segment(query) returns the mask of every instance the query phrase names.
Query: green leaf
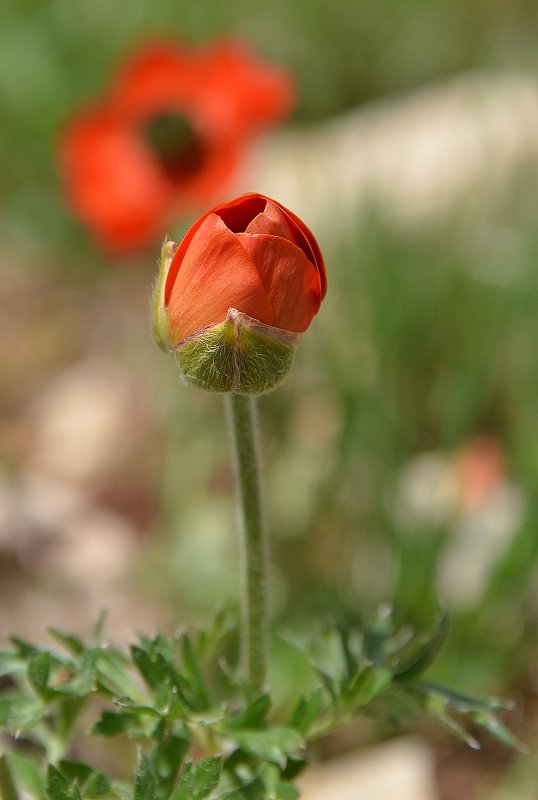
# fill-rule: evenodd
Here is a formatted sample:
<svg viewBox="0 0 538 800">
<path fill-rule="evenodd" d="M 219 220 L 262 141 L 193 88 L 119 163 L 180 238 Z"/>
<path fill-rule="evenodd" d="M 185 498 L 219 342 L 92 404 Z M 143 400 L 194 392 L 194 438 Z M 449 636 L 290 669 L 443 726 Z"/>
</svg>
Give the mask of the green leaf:
<svg viewBox="0 0 538 800">
<path fill-rule="evenodd" d="M 474 750 L 481 750 L 480 742 L 473 736 L 458 722 L 445 711 L 444 712 L 436 711 L 429 709 L 429 713 L 444 727 L 458 739 L 464 742 L 469 747 Z"/>
<path fill-rule="evenodd" d="M 57 732 L 62 739 L 67 740 L 72 729 L 78 717 L 86 702 L 86 698 L 82 698 L 74 697 L 63 700 L 58 704 L 57 717 Z"/>
<path fill-rule="evenodd" d="M 46 788 L 47 797 L 51 800 L 81 800 L 80 792 L 76 786 L 70 787 L 69 782 L 59 770 L 50 764 L 47 771 Z"/>
<path fill-rule="evenodd" d="M 339 690 L 338 684 L 334 678 L 326 672 L 318 667 L 314 666 L 315 671 L 320 678 L 325 689 L 331 697 L 334 703 L 336 703 L 338 698 Z"/>
<path fill-rule="evenodd" d="M 220 609 L 213 618 L 208 628 L 198 631 L 196 638 L 196 646 L 199 657 L 207 663 L 217 661 L 217 651 L 222 653 L 224 642 L 228 639 L 238 624 L 235 618 L 228 609 Z"/>
<path fill-rule="evenodd" d="M 77 656 L 82 654 L 85 649 L 84 643 L 75 634 L 65 633 L 53 627 L 49 627 L 47 630 L 50 636 L 63 646 L 73 655 Z"/>
<path fill-rule="evenodd" d="M 84 652 L 79 665 L 75 672 L 74 677 L 69 681 L 55 688 L 59 691 L 79 697 L 85 697 L 93 693 L 96 688 L 96 667 L 97 661 L 100 655 L 100 651 L 95 648 L 89 648 Z"/>
<path fill-rule="evenodd" d="M 488 713 L 481 711 L 470 713 L 471 719 L 498 741 L 507 746 L 523 754 L 527 754 L 529 751 L 525 744 L 518 739 L 493 713 Z"/>
<path fill-rule="evenodd" d="M 112 787 L 108 778 L 102 772 L 94 771 L 88 781 L 84 793 L 84 797 L 87 800 L 95 800 L 98 798 L 112 794 Z"/>
<path fill-rule="evenodd" d="M 132 800 L 133 796 L 132 786 L 119 782 L 113 782 L 111 786 L 111 792 L 120 800 Z"/>
<path fill-rule="evenodd" d="M 395 679 L 400 681 L 412 679 L 416 677 L 422 673 L 433 663 L 446 639 L 448 631 L 448 617 L 443 612 L 439 619 L 436 630 L 432 638 L 418 646 L 403 662 L 398 664 L 393 670 Z"/>
<path fill-rule="evenodd" d="M 356 709 L 367 704 L 384 692 L 392 682 L 392 672 L 388 669 L 383 669 L 367 666 L 357 673 L 350 683 L 344 686 L 342 691 L 344 701 Z"/>
<path fill-rule="evenodd" d="M 336 625 L 335 630 L 339 641 L 344 664 L 345 673 L 349 680 L 357 670 L 359 653 L 353 652 L 352 641 L 353 637 L 352 632 L 342 625 Z"/>
<path fill-rule="evenodd" d="M 139 714 L 143 716 L 149 716 L 161 719 L 162 717 L 162 713 L 151 706 L 135 704 L 128 698 L 120 698 L 116 700 L 116 704 L 132 713 Z"/>
<path fill-rule="evenodd" d="M 296 729 L 305 737 L 312 724 L 322 712 L 325 706 L 324 697 L 325 692 L 320 686 L 302 697 L 298 700 L 287 721 L 287 726 Z"/>
<path fill-rule="evenodd" d="M 371 628 L 366 630 L 364 634 L 364 653 L 368 661 L 377 667 L 385 663 L 385 649 L 387 641 L 393 636 L 394 630 L 392 610 L 389 606 L 383 604 L 378 608 L 375 619 Z"/>
<path fill-rule="evenodd" d="M 281 770 L 281 777 L 288 781 L 294 779 L 309 765 L 305 757 L 293 755 L 289 755 L 287 761 L 285 768 Z"/>
<path fill-rule="evenodd" d="M 34 689 L 39 696 L 47 699 L 51 696 L 48 687 L 48 682 L 50 673 L 51 663 L 50 655 L 46 650 L 32 656 L 28 664 L 28 679 Z"/>
<path fill-rule="evenodd" d="M 5 725 L 10 731 L 19 732 L 37 725 L 42 719 L 46 711 L 42 703 L 39 699 L 32 697 L 17 697 L 13 698 L 0 698 L 0 725 Z"/>
<path fill-rule="evenodd" d="M 59 770 L 69 783 L 76 781 L 80 786 L 84 785 L 93 771 L 91 767 L 81 762 L 66 760 L 61 760 L 58 765 Z"/>
<path fill-rule="evenodd" d="M 296 798 L 300 797 L 300 790 L 296 787 L 291 784 L 282 782 L 278 784 L 277 790 L 277 794 L 278 800 L 296 800 Z"/>
<path fill-rule="evenodd" d="M 133 800 L 155 800 L 158 782 L 156 769 L 152 759 L 147 757 L 146 755 L 142 755 L 140 762 L 138 773 L 136 777 Z"/>
<path fill-rule="evenodd" d="M 26 670 L 26 666 L 23 659 L 18 654 L 8 651 L 0 651 L 0 676 L 15 676 L 19 674 L 24 674 Z"/>
<path fill-rule="evenodd" d="M 215 708 L 210 708 L 203 712 L 199 712 L 191 715 L 189 715 L 192 720 L 207 727 L 214 727 L 222 723 L 227 724 L 228 720 L 226 718 L 226 708 L 222 705 Z M 167 715 L 169 719 L 171 715 Z"/>
<path fill-rule="evenodd" d="M 138 684 L 128 672 L 132 668 L 129 659 L 120 651 L 114 648 L 109 648 L 105 649 L 101 649 L 97 669 L 98 676 L 97 687 L 102 694 L 110 694 L 111 690 L 114 696 L 123 695 L 132 698 L 136 698 L 142 703 L 145 699 Z"/>
<path fill-rule="evenodd" d="M 272 727 L 265 730 L 243 730 L 232 734 L 232 738 L 244 751 L 260 757 L 265 760 L 278 765 L 281 769 L 285 768 L 288 755 L 297 753 L 303 745 L 303 739 L 297 731 L 290 728 L 278 727 Z"/>
<path fill-rule="evenodd" d="M 107 620 L 108 614 L 108 609 L 103 608 L 99 613 L 95 623 L 93 631 L 93 635 L 94 641 L 98 644 L 100 644 L 102 639 L 104 628 Z"/>
<path fill-rule="evenodd" d="M 18 785 L 23 789 L 25 793 L 38 798 L 42 798 L 43 794 L 43 782 L 39 770 L 34 761 L 17 753 L 11 753 L 7 758 L 12 772 Z M 1 792 L 0 796 L 3 796 Z"/>
<path fill-rule="evenodd" d="M 445 727 L 457 738 L 464 742 L 471 748 L 475 750 L 480 750 L 480 743 L 457 721 L 450 715 L 444 698 L 438 695 L 430 694 L 424 694 L 409 691 L 408 694 L 415 699 L 418 705 Z"/>
<path fill-rule="evenodd" d="M 3 800 L 19 800 L 17 789 L 13 777 L 9 762 L 6 756 L 0 753 L 0 797 Z"/>
<path fill-rule="evenodd" d="M 207 797 L 217 785 L 220 778 L 222 767 L 222 762 L 220 757 L 212 756 L 195 763 L 189 762 L 186 765 L 178 785 L 171 797 L 171 800 L 202 800 Z"/>
<path fill-rule="evenodd" d="M 262 694 L 249 704 L 246 709 L 235 716 L 224 721 L 221 727 L 228 731 L 239 730 L 245 728 L 256 728 L 264 723 L 268 712 L 271 706 L 271 701 L 268 694 Z"/>
<path fill-rule="evenodd" d="M 15 647 L 18 655 L 23 659 L 28 660 L 42 651 L 33 645 L 15 636 L 11 636 L 10 640 Z"/>
<path fill-rule="evenodd" d="M 419 681 L 409 685 L 409 691 L 412 697 L 423 707 L 447 726 L 446 719 L 448 717 L 452 726 L 456 725 L 460 731 L 452 730 L 459 738 L 463 738 L 473 749 L 478 749 L 479 745 L 474 738 L 466 734 L 464 738 L 461 734 L 461 728 L 448 713 L 449 708 L 467 717 L 503 744 L 523 753 L 527 753 L 527 748 L 497 717 L 495 712 L 513 709 L 513 703 L 494 698 L 475 698 L 446 688 L 433 683 Z"/>
<path fill-rule="evenodd" d="M 143 634 L 139 635 L 139 642 L 141 649 L 142 649 L 149 654 L 158 653 L 168 662 L 172 661 L 175 657 L 177 653 L 178 640 L 173 637 L 169 639 L 165 637 L 160 633 L 156 633 L 151 639 Z"/>
<path fill-rule="evenodd" d="M 263 785 L 263 793 L 258 793 L 267 800 L 277 800 L 277 788 L 280 781 L 280 770 L 278 766 L 272 763 L 264 762 L 259 769 L 259 775 L 255 776 Z"/>
<path fill-rule="evenodd" d="M 411 684 L 411 688 L 414 688 L 426 694 L 433 694 L 441 696 L 450 707 L 460 712 L 465 713 L 475 710 L 480 711 L 502 711 L 513 710 L 514 706 L 514 702 L 495 698 L 476 698 L 432 682 L 420 681 L 416 681 Z"/>
<path fill-rule="evenodd" d="M 189 748 L 190 742 L 186 735 L 171 734 L 167 736 L 160 742 L 155 747 L 152 751 L 150 756 L 155 766 L 159 781 L 159 794 L 168 797 L 176 780 L 182 762 Z"/>
<path fill-rule="evenodd" d="M 189 636 L 186 633 L 181 636 L 181 643 L 183 662 L 183 666 L 186 680 L 193 698 L 195 707 L 199 710 L 204 710 L 208 708 L 210 704 L 209 696 L 201 670 L 197 656 Z"/>
<path fill-rule="evenodd" d="M 151 655 L 144 650 L 134 645 L 130 647 L 133 661 L 152 693 L 157 704 L 161 706 L 166 705 L 171 693 L 170 689 L 171 679 L 171 673 L 168 664 L 160 653 L 152 653 Z"/>
<path fill-rule="evenodd" d="M 111 794 L 112 788 L 108 778 L 102 773 L 81 762 L 63 760 L 59 762 L 59 770 L 70 786 L 76 782 L 80 790 L 83 791 L 83 796 L 89 800 Z"/>
<path fill-rule="evenodd" d="M 96 736 L 111 737 L 131 732 L 134 729 L 139 729 L 140 725 L 140 719 L 138 715 L 129 711 L 115 712 L 107 710 L 103 711 L 100 719 L 93 727 L 91 733 Z"/>
</svg>

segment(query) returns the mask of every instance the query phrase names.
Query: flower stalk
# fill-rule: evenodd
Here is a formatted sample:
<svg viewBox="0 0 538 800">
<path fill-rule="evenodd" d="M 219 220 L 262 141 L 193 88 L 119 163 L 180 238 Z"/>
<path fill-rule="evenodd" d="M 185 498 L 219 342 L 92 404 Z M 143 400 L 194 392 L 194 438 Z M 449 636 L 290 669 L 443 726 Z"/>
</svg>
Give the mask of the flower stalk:
<svg viewBox="0 0 538 800">
<path fill-rule="evenodd" d="M 260 460 L 257 431 L 257 411 L 255 398 L 231 393 L 226 396 L 235 461 L 238 501 L 240 517 L 240 532 L 242 551 L 243 585 L 241 646 L 243 667 L 252 693 L 257 694 L 264 690 L 267 676 L 268 582 L 269 556 L 262 502 L 260 478 Z"/>
</svg>

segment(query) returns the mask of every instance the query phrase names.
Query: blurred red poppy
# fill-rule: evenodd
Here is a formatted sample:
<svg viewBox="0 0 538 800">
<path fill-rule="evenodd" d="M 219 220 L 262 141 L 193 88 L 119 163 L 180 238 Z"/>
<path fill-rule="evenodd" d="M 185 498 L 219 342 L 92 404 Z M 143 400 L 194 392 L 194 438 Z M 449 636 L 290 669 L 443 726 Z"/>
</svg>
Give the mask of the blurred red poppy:
<svg viewBox="0 0 538 800">
<path fill-rule="evenodd" d="M 155 42 L 140 48 L 124 63 L 105 98 L 77 115 L 68 125 L 61 139 L 60 156 L 66 194 L 72 210 L 91 230 L 101 245 L 116 251 L 133 251 L 150 246 L 163 236 L 168 226 L 177 215 L 193 209 L 214 197 L 232 175 L 250 138 L 261 129 L 285 116 L 292 109 L 293 83 L 285 70 L 265 64 L 242 45 L 234 42 L 221 42 L 196 51 L 171 42 Z"/>
</svg>

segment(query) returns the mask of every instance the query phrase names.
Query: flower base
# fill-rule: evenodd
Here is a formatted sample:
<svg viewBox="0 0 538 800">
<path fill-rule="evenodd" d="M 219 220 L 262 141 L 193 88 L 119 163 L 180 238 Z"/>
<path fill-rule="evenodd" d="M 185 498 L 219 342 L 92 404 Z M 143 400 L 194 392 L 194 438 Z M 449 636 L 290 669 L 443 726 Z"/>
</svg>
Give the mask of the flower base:
<svg viewBox="0 0 538 800">
<path fill-rule="evenodd" d="M 263 324 L 231 307 L 224 322 L 199 332 L 178 345 L 174 353 L 186 381 L 204 390 L 222 393 L 231 392 L 244 395 L 259 395 L 274 389 L 287 375 L 293 363 L 297 335 Z"/>
</svg>

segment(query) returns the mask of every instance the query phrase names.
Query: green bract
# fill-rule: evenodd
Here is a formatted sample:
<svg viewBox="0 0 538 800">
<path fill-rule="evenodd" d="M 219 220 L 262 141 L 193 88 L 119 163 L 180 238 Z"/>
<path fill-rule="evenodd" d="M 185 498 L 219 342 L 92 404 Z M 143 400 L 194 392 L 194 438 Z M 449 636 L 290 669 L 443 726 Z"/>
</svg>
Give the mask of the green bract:
<svg viewBox="0 0 538 800">
<path fill-rule="evenodd" d="M 174 350 L 176 359 L 186 380 L 199 388 L 215 392 L 231 392 L 248 395 L 262 394 L 276 387 L 287 375 L 292 365 L 295 351 L 294 335 L 263 324 L 231 308 L 225 321 L 193 336 Z"/>
</svg>

